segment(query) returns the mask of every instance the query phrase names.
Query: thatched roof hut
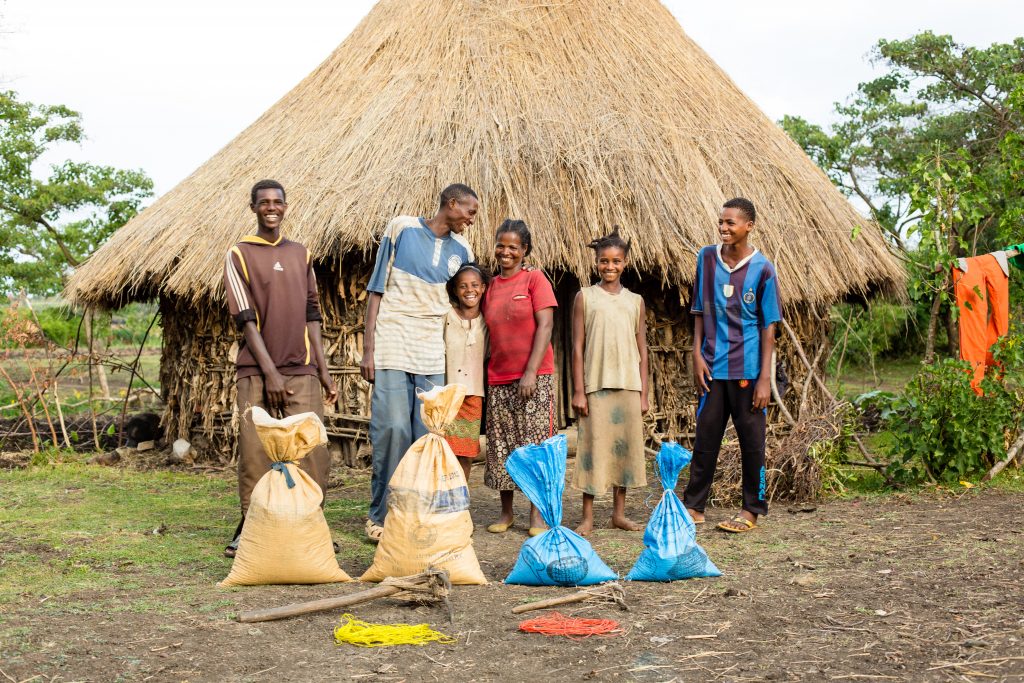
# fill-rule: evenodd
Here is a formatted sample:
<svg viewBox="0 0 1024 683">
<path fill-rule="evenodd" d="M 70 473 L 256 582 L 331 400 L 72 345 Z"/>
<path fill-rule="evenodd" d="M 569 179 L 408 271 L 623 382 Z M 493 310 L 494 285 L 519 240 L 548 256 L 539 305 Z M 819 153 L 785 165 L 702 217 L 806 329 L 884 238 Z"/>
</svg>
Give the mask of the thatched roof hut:
<svg viewBox="0 0 1024 683">
<path fill-rule="evenodd" d="M 224 250 L 254 227 L 247 205 L 247 189 L 258 178 L 275 177 L 289 189 L 286 234 L 310 247 L 320 268 L 334 356 L 331 369 L 349 383 L 338 412 L 352 418 L 347 429 L 358 430 L 366 392 L 352 372 L 359 353 L 360 283 L 386 221 L 397 213 L 431 214 L 440 188 L 453 180 L 470 183 L 482 197 L 481 217 L 467 235 L 477 253 L 488 259 L 494 227 L 507 216 L 525 218 L 535 232 L 535 262 L 555 275 L 566 295 L 590 273 L 589 238 L 617 223 L 633 241 L 637 280 L 664 305 L 658 314 L 676 331 L 663 346 L 681 372 L 688 322 L 685 310 L 699 246 L 717 241 L 716 220 L 721 202 L 733 195 L 749 196 L 758 206 L 760 218 L 755 243 L 777 264 L 786 308 L 814 329 L 813 315 L 841 297 L 891 288 L 904 277 L 878 229 L 858 214 L 803 152 L 738 89 L 656 0 L 534 2 L 530 0 L 382 0 L 325 62 L 200 168 L 116 233 L 71 279 L 65 293 L 75 304 L 109 306 L 159 297 L 164 313 L 165 351 L 164 390 L 170 400 L 168 423 L 181 435 L 199 424 L 211 429 L 210 417 L 188 417 L 193 409 L 230 411 L 230 363 L 224 350 L 233 337 L 224 309 L 221 274 Z"/>
</svg>

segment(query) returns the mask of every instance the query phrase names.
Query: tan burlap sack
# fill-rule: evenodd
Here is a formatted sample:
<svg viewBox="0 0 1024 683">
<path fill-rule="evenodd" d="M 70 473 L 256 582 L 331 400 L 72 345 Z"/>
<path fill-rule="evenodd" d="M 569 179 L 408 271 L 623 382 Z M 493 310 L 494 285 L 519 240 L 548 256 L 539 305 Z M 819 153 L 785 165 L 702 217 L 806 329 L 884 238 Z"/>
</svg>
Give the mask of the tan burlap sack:
<svg viewBox="0 0 1024 683">
<path fill-rule="evenodd" d="M 350 581 L 350 577 L 339 567 L 334 554 L 330 531 L 320 505 L 324 494 L 315 481 L 295 464 L 315 448 L 327 442 L 326 430 L 317 415 L 311 412 L 276 420 L 258 406 L 252 409 L 253 422 L 258 436 L 274 467 L 259 480 L 253 490 L 250 504 L 230 573 L 219 585 L 223 587 L 243 585 L 286 584 L 309 584 Z"/>
<path fill-rule="evenodd" d="M 388 513 L 385 519 L 384 530 L 372 564 L 360 580 L 378 582 L 387 577 L 407 576 L 421 572 L 430 566 L 446 569 L 453 584 L 483 584 L 487 582 L 480 568 L 471 540 L 473 526 L 469 511 L 469 492 L 463 471 L 444 436 L 445 430 L 458 414 L 466 391 L 462 385 L 452 384 L 419 394 L 422 420 L 430 432 L 416 441 L 405 454 L 388 485 Z"/>
</svg>

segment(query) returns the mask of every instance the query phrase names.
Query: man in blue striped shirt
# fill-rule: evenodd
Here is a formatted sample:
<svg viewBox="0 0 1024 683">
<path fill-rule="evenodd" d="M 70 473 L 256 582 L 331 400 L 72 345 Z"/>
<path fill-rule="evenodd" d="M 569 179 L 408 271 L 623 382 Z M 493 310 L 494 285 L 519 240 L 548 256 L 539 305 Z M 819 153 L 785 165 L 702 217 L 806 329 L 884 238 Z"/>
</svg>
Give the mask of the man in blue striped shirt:
<svg viewBox="0 0 1024 683">
<path fill-rule="evenodd" d="M 698 256 L 690 310 L 694 317 L 694 343 L 693 362 L 694 380 L 699 398 L 694 454 L 683 501 L 697 524 L 704 521 L 704 509 L 709 496 L 725 427 L 731 415 L 741 447 L 743 504 L 742 513 L 718 526 L 725 531 L 740 533 L 755 529 L 758 516 L 768 513 L 765 495 L 765 453 L 766 409 L 771 396 L 770 375 L 776 323 L 781 320 L 781 308 L 775 269 L 769 260 L 747 241 L 755 225 L 756 210 L 752 202 L 744 198 L 735 198 L 724 203 L 719 220 L 720 244 L 702 248 Z"/>
</svg>

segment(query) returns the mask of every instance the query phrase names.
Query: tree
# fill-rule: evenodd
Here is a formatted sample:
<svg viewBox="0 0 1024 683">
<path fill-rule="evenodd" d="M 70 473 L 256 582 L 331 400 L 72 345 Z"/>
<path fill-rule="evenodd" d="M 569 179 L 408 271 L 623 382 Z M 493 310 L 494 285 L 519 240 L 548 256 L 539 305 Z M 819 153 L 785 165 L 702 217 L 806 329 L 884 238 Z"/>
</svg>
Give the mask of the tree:
<svg viewBox="0 0 1024 683">
<path fill-rule="evenodd" d="M 43 295 L 58 292 L 69 269 L 80 264 L 117 229 L 137 213 L 143 200 L 152 195 L 153 182 L 141 170 L 124 170 L 69 160 L 50 166 L 48 178 L 40 179 L 35 176 L 40 156 L 62 143 L 81 143 L 84 137 L 79 114 L 63 105 L 37 105 L 19 100 L 13 91 L 0 92 L 0 291 L 8 293 L 23 288 L 31 293 Z"/>
<path fill-rule="evenodd" d="M 848 196 L 858 196 L 907 262 L 912 300 L 929 309 L 926 360 L 934 358 L 935 334 L 940 313 L 945 310 L 951 331 L 957 308 L 951 304 L 949 267 L 957 257 L 993 251 L 1008 243 L 1020 241 L 1024 204 L 1024 38 L 982 49 L 958 44 L 949 36 L 924 32 L 906 40 L 880 40 L 871 59 L 887 68 L 885 75 L 859 86 L 854 96 L 834 109 L 841 119 L 829 131 L 798 117 L 786 116 L 780 124 Z"/>
</svg>

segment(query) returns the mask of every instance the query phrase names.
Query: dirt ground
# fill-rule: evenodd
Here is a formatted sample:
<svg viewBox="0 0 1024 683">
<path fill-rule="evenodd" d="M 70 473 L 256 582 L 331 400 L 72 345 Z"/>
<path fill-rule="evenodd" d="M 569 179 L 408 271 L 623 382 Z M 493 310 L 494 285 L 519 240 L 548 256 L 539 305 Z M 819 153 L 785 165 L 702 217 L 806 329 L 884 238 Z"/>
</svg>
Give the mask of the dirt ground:
<svg viewBox="0 0 1024 683">
<path fill-rule="evenodd" d="M 777 505 L 758 531 L 734 537 L 702 527 L 698 538 L 724 576 L 666 584 L 626 583 L 627 613 L 605 604 L 585 604 L 564 613 L 619 620 L 620 634 L 578 640 L 521 633 L 511 607 L 573 590 L 503 585 L 526 533 L 520 528 L 498 536 L 483 529 L 497 514 L 497 497 L 481 485 L 481 471 L 473 472 L 474 546 L 490 585 L 454 588 L 455 621 L 449 625 L 441 610 L 383 600 L 352 609 L 360 619 L 378 623 L 425 622 L 457 639 L 457 644 L 364 649 L 333 643 L 339 610 L 250 626 L 232 620 L 239 611 L 354 592 L 367 586 L 357 584 L 224 590 L 185 572 L 175 581 L 140 585 L 136 590 L 95 591 L 95 603 L 113 605 L 148 595 L 162 607 L 151 611 L 81 610 L 81 594 L 65 608 L 51 604 L 42 609 L 39 596 L 25 596 L 6 617 L 7 634 L 23 632 L 24 643 L 0 648 L 9 654 L 0 669 L 8 681 L 285 681 L 346 680 L 365 681 L 614 680 L 633 681 L 1024 680 L 1024 535 L 1020 523 L 1024 494 L 992 490 L 891 496 L 800 506 Z M 591 536 L 596 550 L 613 569 L 626 574 L 642 547 L 641 534 L 601 528 Z M 657 500 L 656 483 L 648 497 L 632 496 L 631 515 L 644 521 Z M 578 521 L 578 500 L 567 492 L 566 522 Z M 343 559 L 342 568 L 357 577 L 366 567 Z M 333 490 L 331 496 L 364 496 L 362 488 Z M 711 509 L 710 523 L 726 518 L 731 510 Z M 607 516 L 611 501 L 598 499 L 597 514 Z M 179 595 L 167 589 L 182 584 L 193 588 Z M 344 531 L 359 533 L 357 520 Z"/>
</svg>

